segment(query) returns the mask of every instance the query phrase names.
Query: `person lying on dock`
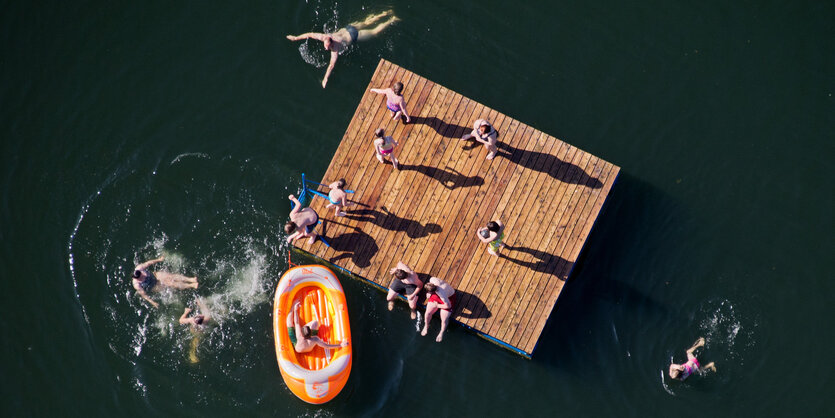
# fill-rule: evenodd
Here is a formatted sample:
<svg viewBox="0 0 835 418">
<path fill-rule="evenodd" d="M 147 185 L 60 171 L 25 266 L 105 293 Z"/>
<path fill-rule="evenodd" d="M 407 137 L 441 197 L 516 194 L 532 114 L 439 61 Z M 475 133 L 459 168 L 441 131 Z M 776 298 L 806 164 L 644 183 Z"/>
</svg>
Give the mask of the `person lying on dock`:
<svg viewBox="0 0 835 418">
<path fill-rule="evenodd" d="M 683 380 L 696 372 L 703 373 L 703 370 L 709 370 L 716 372 L 716 368 L 713 361 L 702 367 L 694 353 L 695 350 L 705 345 L 705 339 L 701 336 L 693 346 L 686 351 L 688 361 L 683 364 L 678 364 L 672 363 L 669 368 L 669 376 L 674 379 Z"/>
<path fill-rule="evenodd" d="M 383 128 L 380 128 L 375 131 L 375 138 L 373 142 L 375 153 L 375 155 L 379 162 L 384 164 L 384 159 L 387 155 L 389 157 L 395 169 L 399 169 L 399 162 L 394 153 L 394 148 L 400 144 L 390 136 L 385 136 L 385 132 Z"/>
<path fill-rule="evenodd" d="M 284 225 L 284 231 L 289 235 L 287 238 L 288 243 L 292 244 L 296 239 L 304 237 L 310 237 L 309 244 L 313 244 L 316 240 L 317 234 L 314 230 L 319 221 L 319 217 L 316 211 L 310 207 L 304 208 L 295 196 L 291 194 L 287 197 L 295 204 L 290 214 L 290 220 Z"/>
<path fill-rule="evenodd" d="M 475 121 L 473 131 L 469 134 L 464 135 L 460 140 L 468 140 L 473 138 L 484 145 L 488 152 L 486 159 L 490 160 L 494 158 L 498 152 L 497 143 L 498 133 L 489 122 L 483 119 L 479 119 Z"/>
<path fill-rule="evenodd" d="M 151 299 L 149 294 L 153 292 L 158 292 L 167 287 L 178 289 L 197 289 L 198 285 L 197 278 L 171 273 L 161 270 L 153 272 L 148 268 L 155 264 L 164 261 L 164 256 L 159 258 L 145 262 L 136 266 L 132 276 L 132 285 L 138 294 L 155 308 L 159 307 L 158 303 Z"/>
<path fill-rule="evenodd" d="M 454 308 L 455 300 L 455 291 L 450 284 L 437 277 L 431 277 L 424 287 L 426 294 L 427 305 L 426 306 L 424 326 L 421 335 L 424 336 L 428 334 L 428 326 L 432 317 L 436 311 L 440 310 L 441 330 L 436 338 L 436 342 L 441 342 Z"/>
<path fill-rule="evenodd" d="M 386 103 L 387 109 L 393 114 L 392 119 L 397 120 L 402 116 L 404 116 L 407 123 L 411 121 L 410 117 L 406 109 L 406 102 L 402 95 L 403 87 L 402 82 L 397 81 L 391 88 L 379 89 L 373 88 L 369 90 L 374 93 L 386 95 Z"/>
<path fill-rule="evenodd" d="M 502 248 L 507 246 L 502 241 L 504 238 L 504 225 L 498 220 L 488 222 L 486 227 L 479 228 L 477 232 L 477 237 L 483 242 L 487 244 L 487 249 L 488 253 L 494 256 L 498 256 L 498 251 Z"/>
<path fill-rule="evenodd" d="M 394 302 L 398 294 L 404 295 L 406 298 L 411 311 L 411 318 L 415 319 L 417 316 L 416 308 L 420 290 L 423 286 L 423 282 L 421 281 L 416 273 L 401 261 L 396 267 L 391 269 L 390 273 L 393 277 L 389 286 L 388 293 L 386 299 L 388 302 L 388 310 L 393 310 L 394 306 Z"/>
<path fill-rule="evenodd" d="M 327 208 L 334 207 L 335 211 L 334 215 L 338 217 L 345 216 L 347 215 L 341 210 L 341 208 L 354 205 L 354 202 L 347 202 L 347 194 L 344 190 L 346 183 L 345 179 L 342 178 L 337 181 L 330 184 L 329 186 L 330 190 L 328 196 L 330 203 L 325 207 Z"/>
<path fill-rule="evenodd" d="M 352 23 L 341 29 L 329 34 L 312 32 L 302 34 L 297 36 L 291 35 L 286 36 L 287 40 L 296 41 L 310 39 L 314 39 L 322 42 L 326 50 L 330 52 L 330 61 L 324 77 L 322 81 L 322 87 L 325 88 L 339 55 L 345 51 L 355 42 L 368 40 L 376 36 L 382 31 L 400 19 L 392 14 L 392 9 L 376 15 L 372 14 L 362 21 Z M 390 18 L 372 28 L 369 27 L 386 16 L 391 16 Z"/>
<path fill-rule="evenodd" d="M 348 345 L 348 340 L 343 341 L 339 344 L 330 344 L 323 341 L 318 337 L 319 322 L 316 319 L 302 326 L 300 322 L 299 312 L 301 304 L 297 301 L 293 307 L 293 312 L 288 313 L 286 320 L 287 331 L 289 335 L 290 341 L 294 346 L 295 351 L 299 353 L 304 353 L 312 351 L 317 345 L 329 349 L 344 347 Z"/>
</svg>

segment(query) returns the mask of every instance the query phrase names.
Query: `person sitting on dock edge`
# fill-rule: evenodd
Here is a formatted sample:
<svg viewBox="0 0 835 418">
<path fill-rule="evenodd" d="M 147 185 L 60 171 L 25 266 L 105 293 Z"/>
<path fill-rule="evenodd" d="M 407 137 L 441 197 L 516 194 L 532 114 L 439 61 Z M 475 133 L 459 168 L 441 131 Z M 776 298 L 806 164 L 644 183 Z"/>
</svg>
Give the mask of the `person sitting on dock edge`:
<svg viewBox="0 0 835 418">
<path fill-rule="evenodd" d="M 304 237 L 310 237 L 309 244 L 313 244 L 318 236 L 314 229 L 319 221 L 319 217 L 315 210 L 309 207 L 303 208 L 300 202 L 292 193 L 288 198 L 295 204 L 290 214 L 290 220 L 284 225 L 284 231 L 289 235 L 287 238 L 288 243 L 292 244 L 296 239 Z"/>
<path fill-rule="evenodd" d="M 337 181 L 332 183 L 328 186 L 330 189 L 328 196 L 330 203 L 325 207 L 327 208 L 334 207 L 335 211 L 334 215 L 338 217 L 346 216 L 346 214 L 340 209 L 345 207 L 354 205 L 354 202 L 347 202 L 347 194 L 344 190 L 346 183 L 345 179 L 342 178 Z"/>
<path fill-rule="evenodd" d="M 427 301 L 424 326 L 421 335 L 424 336 L 428 334 L 428 326 L 432 317 L 436 311 L 440 310 L 441 330 L 436 338 L 436 342 L 441 342 L 454 308 L 455 300 L 455 291 L 451 285 L 439 278 L 432 276 L 424 286 L 426 293 L 426 301 Z"/>
<path fill-rule="evenodd" d="M 161 270 L 153 272 L 148 268 L 155 264 L 164 261 L 164 256 L 159 258 L 136 265 L 132 277 L 132 285 L 138 294 L 155 308 L 159 307 L 158 303 L 151 299 L 149 293 L 159 291 L 166 287 L 178 289 L 198 289 L 197 277 L 189 277 L 179 274 L 171 273 Z"/>
<path fill-rule="evenodd" d="M 716 368 L 713 361 L 702 367 L 694 353 L 695 350 L 705 345 L 705 339 L 701 336 L 693 346 L 686 351 L 688 361 L 683 364 L 678 364 L 672 363 L 669 368 L 669 376 L 674 379 L 683 380 L 696 372 L 703 373 L 703 370 L 711 370 L 716 373 Z"/>
<path fill-rule="evenodd" d="M 417 316 L 416 308 L 420 290 L 423 286 L 423 283 L 415 272 L 401 261 L 396 267 L 391 269 L 390 273 L 393 277 L 389 286 L 388 293 L 386 299 L 388 302 L 388 310 L 391 311 L 394 307 L 394 301 L 398 294 L 404 295 L 406 298 L 411 311 L 411 318 L 415 319 Z"/>
<path fill-rule="evenodd" d="M 379 94 L 384 94 L 386 97 L 386 107 L 392 114 L 392 120 L 398 120 L 401 116 L 405 117 L 405 122 L 407 123 L 411 121 L 410 117 L 406 109 L 406 102 L 402 95 L 403 87 L 402 82 L 397 81 L 391 88 L 381 89 L 376 89 L 374 88 L 370 89 L 371 92 Z"/>
<path fill-rule="evenodd" d="M 495 157 L 498 151 L 497 144 L 498 133 L 489 122 L 483 119 L 479 119 L 475 121 L 473 131 L 469 134 L 464 135 L 460 140 L 468 140 L 472 138 L 484 145 L 488 152 L 486 159 L 491 160 Z"/>
<path fill-rule="evenodd" d="M 286 320 L 286 325 L 291 344 L 293 344 L 295 351 L 299 353 L 304 353 L 312 351 L 317 345 L 327 349 L 333 349 L 348 346 L 348 340 L 343 341 L 339 344 L 330 344 L 323 341 L 318 337 L 319 322 L 316 319 L 302 326 L 300 323 L 300 317 L 299 312 L 301 304 L 297 300 L 293 307 L 293 312 L 288 313 Z"/>
<path fill-rule="evenodd" d="M 322 82 L 322 88 L 325 88 L 339 55 L 348 49 L 354 42 L 365 41 L 374 37 L 389 26 L 400 20 L 396 16 L 392 15 L 392 9 L 376 15 L 369 15 L 365 20 L 352 23 L 341 29 L 329 34 L 312 32 L 302 34 L 297 36 L 291 35 L 286 36 L 287 40 L 296 41 L 310 39 L 314 39 L 322 42 L 326 50 L 330 52 L 330 59 L 329 64 Z M 380 19 L 390 15 L 390 18 L 371 29 L 368 28 Z"/>
</svg>

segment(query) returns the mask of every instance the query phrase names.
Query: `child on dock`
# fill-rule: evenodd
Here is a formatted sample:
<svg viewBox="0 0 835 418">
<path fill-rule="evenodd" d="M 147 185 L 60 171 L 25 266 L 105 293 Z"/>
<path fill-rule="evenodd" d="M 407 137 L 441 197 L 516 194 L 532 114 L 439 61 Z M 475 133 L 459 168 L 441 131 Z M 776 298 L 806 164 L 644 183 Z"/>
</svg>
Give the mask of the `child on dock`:
<svg viewBox="0 0 835 418">
<path fill-rule="evenodd" d="M 341 210 L 341 208 L 354 205 L 354 202 L 347 202 L 347 193 L 343 190 L 346 185 L 346 180 L 344 178 L 332 183 L 328 186 L 330 189 L 328 196 L 330 203 L 325 207 L 327 208 L 334 207 L 335 211 L 335 216 L 339 217 L 347 215 Z"/>
<path fill-rule="evenodd" d="M 688 361 L 683 364 L 678 364 L 672 363 L 669 368 L 669 376 L 674 379 L 684 380 L 695 372 L 702 372 L 702 370 L 711 370 L 716 373 L 716 368 L 713 361 L 702 367 L 694 353 L 695 350 L 705 345 L 705 339 L 701 336 L 692 347 L 686 351 Z"/>
<path fill-rule="evenodd" d="M 421 335 L 426 336 L 428 332 L 428 326 L 432 317 L 436 311 L 440 310 L 441 330 L 436 338 L 436 342 L 441 342 L 454 308 L 455 300 L 455 291 L 451 285 L 439 278 L 432 276 L 424 286 L 427 304 L 426 306 L 424 326 Z"/>
<path fill-rule="evenodd" d="M 394 306 L 394 301 L 398 294 L 404 295 L 406 298 L 411 311 L 411 318 L 415 319 L 417 315 L 416 309 L 419 296 L 419 292 L 423 285 L 417 274 L 410 268 L 401 261 L 396 266 L 389 271 L 393 278 L 389 286 L 388 293 L 386 298 L 388 302 L 388 310 L 393 310 Z"/>
<path fill-rule="evenodd" d="M 310 237 L 309 244 L 313 244 L 318 236 L 314 229 L 319 221 L 319 217 L 315 210 L 309 207 L 302 208 L 301 202 L 292 194 L 287 197 L 295 204 L 290 214 L 290 220 L 285 224 L 284 231 L 289 235 L 287 238 L 288 243 L 292 244 L 296 239 L 304 237 Z"/>
<path fill-rule="evenodd" d="M 369 91 L 379 94 L 385 94 L 387 99 L 386 106 L 393 114 L 392 119 L 395 120 L 399 119 L 401 115 L 405 117 L 407 123 L 410 122 L 410 117 L 406 109 L 406 102 L 402 95 L 403 85 L 401 82 L 396 82 L 391 88 L 383 89 L 375 89 L 373 88 Z"/>
<path fill-rule="evenodd" d="M 460 140 L 468 140 L 473 138 L 484 145 L 488 152 L 486 159 L 491 160 L 494 158 L 498 150 L 497 145 L 498 133 L 489 122 L 483 119 L 479 119 L 475 121 L 473 131 L 469 134 L 464 135 Z"/>
<path fill-rule="evenodd" d="M 394 148 L 400 144 L 390 136 L 385 136 L 385 132 L 383 128 L 380 128 L 375 131 L 375 138 L 373 142 L 376 157 L 380 163 L 384 163 L 384 159 L 387 155 L 390 159 L 395 169 L 399 169 L 399 163 L 394 153 Z"/>
<path fill-rule="evenodd" d="M 487 249 L 488 253 L 494 256 L 498 256 L 498 251 L 502 248 L 507 246 L 502 242 L 504 238 L 504 226 L 501 221 L 497 220 L 496 221 L 487 222 L 487 226 L 478 229 L 477 234 L 478 238 L 483 242 L 487 244 Z"/>
</svg>

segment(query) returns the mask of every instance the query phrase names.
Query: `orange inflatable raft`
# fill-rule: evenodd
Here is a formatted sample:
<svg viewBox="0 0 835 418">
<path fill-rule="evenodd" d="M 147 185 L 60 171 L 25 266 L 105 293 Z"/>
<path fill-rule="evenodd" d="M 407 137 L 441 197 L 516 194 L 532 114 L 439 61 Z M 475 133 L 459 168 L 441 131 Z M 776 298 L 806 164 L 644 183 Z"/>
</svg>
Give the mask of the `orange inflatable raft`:
<svg viewBox="0 0 835 418">
<path fill-rule="evenodd" d="M 292 268 L 283 275 L 277 287 L 274 299 L 274 333 L 277 358 L 281 374 L 289 389 L 297 396 L 308 403 L 317 404 L 325 403 L 335 397 L 345 385 L 349 377 L 352 364 L 352 347 L 346 299 L 340 283 L 332 271 L 326 267 L 319 265 L 306 265 Z M 348 346 L 332 349 L 327 349 L 317 346 L 309 353 L 297 353 L 291 343 L 286 322 L 287 314 L 292 312 L 292 307 L 296 301 L 301 302 L 300 321 L 303 325 L 315 319 L 319 322 L 318 337 L 329 344 L 338 344 L 345 339 L 349 342 Z"/>
</svg>

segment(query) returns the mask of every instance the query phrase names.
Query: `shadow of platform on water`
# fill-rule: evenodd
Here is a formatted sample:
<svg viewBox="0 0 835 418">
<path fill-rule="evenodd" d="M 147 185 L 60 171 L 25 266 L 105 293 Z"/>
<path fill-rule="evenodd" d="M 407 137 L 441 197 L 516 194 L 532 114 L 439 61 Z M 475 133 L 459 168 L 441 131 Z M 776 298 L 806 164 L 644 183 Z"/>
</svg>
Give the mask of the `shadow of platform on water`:
<svg viewBox="0 0 835 418">
<path fill-rule="evenodd" d="M 462 136 L 464 131 L 471 128 L 455 124 L 448 123 L 436 117 L 433 116 L 429 117 L 412 117 L 410 123 L 415 124 L 423 124 L 428 126 L 434 130 L 438 134 L 448 138 L 453 138 Z"/>
<path fill-rule="evenodd" d="M 422 165 L 411 165 L 400 163 L 400 171 L 416 171 L 436 180 L 448 189 L 453 190 L 460 187 L 465 187 L 480 186 L 484 184 L 484 177 L 476 176 L 467 176 L 454 169 L 447 167 L 447 169 Z"/>
<path fill-rule="evenodd" d="M 540 152 L 527 150 L 516 148 L 506 143 L 500 142 L 498 144 L 499 151 L 496 157 L 501 157 L 532 170 L 546 173 L 555 179 L 566 183 L 570 183 L 588 186 L 594 189 L 601 188 L 603 185 L 599 179 L 591 177 L 578 167 L 570 162 L 563 161 L 554 155 Z M 561 175 L 559 171 L 567 164 L 567 168 Z"/>
<path fill-rule="evenodd" d="M 406 232 L 409 238 L 420 238 L 439 233 L 443 231 L 439 224 L 431 223 L 424 225 L 417 221 L 397 216 L 393 213 L 383 206 L 381 211 L 373 209 L 363 209 L 347 211 L 345 217 L 354 221 L 367 222 L 387 230 L 398 232 Z"/>
</svg>

